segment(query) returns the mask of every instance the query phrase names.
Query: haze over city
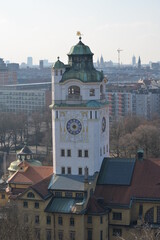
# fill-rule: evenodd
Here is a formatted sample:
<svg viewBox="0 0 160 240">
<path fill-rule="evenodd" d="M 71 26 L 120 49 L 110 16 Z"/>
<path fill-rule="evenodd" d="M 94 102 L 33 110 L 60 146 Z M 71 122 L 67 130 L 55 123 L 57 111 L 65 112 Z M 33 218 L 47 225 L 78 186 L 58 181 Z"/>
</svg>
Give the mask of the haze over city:
<svg viewBox="0 0 160 240">
<path fill-rule="evenodd" d="M 82 40 L 85 44 L 89 45 L 94 53 L 94 62 L 102 55 L 106 61 L 112 60 L 113 62 L 117 62 L 117 48 L 123 49 L 121 56 L 121 62 L 125 64 L 130 64 L 132 56 L 141 57 L 142 63 L 156 62 L 160 60 L 160 50 L 159 46 L 160 38 L 160 17 L 159 13 L 160 5 L 160 0 L 137 0 L 133 1 L 123 0 L 94 0 L 90 1 L 83 0 L 79 1 L 75 0 L 62 1 L 48 0 L 17 0 L 13 1 L 9 0 L 1 1 L 0 14 L 0 26 L 1 30 L 0 51 L 0 57 L 7 61 L 20 63 L 25 62 L 28 56 L 33 56 L 33 64 L 37 64 L 40 59 L 47 59 L 53 63 L 59 55 L 62 61 L 67 62 L 67 54 L 70 50 L 70 46 L 75 45 L 78 41 L 75 32 L 80 31 L 83 35 Z"/>
</svg>

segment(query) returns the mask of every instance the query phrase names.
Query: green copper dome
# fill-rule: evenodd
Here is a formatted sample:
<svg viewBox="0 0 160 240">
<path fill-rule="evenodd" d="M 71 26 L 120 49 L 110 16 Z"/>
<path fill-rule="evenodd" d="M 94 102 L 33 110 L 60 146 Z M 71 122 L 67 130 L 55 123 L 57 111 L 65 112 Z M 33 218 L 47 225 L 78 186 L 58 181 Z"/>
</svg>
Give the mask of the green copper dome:
<svg viewBox="0 0 160 240">
<path fill-rule="evenodd" d="M 96 69 L 88 70 L 83 70 L 77 71 L 73 69 L 70 70 L 65 72 L 62 77 L 61 82 L 63 82 L 70 79 L 75 79 L 79 80 L 83 82 L 100 82 L 102 81 L 104 77 L 103 72 L 97 71 Z"/>
<path fill-rule="evenodd" d="M 65 68 L 65 67 L 64 63 L 59 60 L 59 56 L 58 59 L 55 63 L 53 67 L 55 69 L 60 69 Z"/>
<path fill-rule="evenodd" d="M 93 54 L 88 46 L 87 46 L 81 42 L 81 37 L 79 43 L 74 46 L 73 45 L 68 55 L 93 55 Z"/>
<path fill-rule="evenodd" d="M 93 61 L 93 54 L 88 46 L 86 46 L 81 40 L 81 36 L 79 39 L 80 41 L 76 45 L 72 47 L 68 55 L 68 65 L 66 66 L 66 70 L 62 76 L 62 78 L 60 82 L 63 82 L 70 79 L 75 79 L 79 80 L 83 82 L 100 82 L 102 81 L 104 77 L 103 72 L 98 71 L 94 68 Z"/>
</svg>

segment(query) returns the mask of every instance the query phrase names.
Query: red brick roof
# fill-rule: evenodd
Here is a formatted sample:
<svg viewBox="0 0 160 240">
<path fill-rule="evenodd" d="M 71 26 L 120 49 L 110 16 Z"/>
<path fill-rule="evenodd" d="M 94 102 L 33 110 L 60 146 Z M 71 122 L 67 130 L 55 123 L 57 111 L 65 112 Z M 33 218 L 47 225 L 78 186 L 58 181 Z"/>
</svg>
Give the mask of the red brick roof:
<svg viewBox="0 0 160 240">
<path fill-rule="evenodd" d="M 25 172 L 21 171 L 18 171 L 9 178 L 8 183 L 26 184 L 28 184 L 32 185 L 39 182 L 45 178 L 49 176 L 53 173 L 53 167 L 49 166 L 30 166 L 30 164 Z"/>
<path fill-rule="evenodd" d="M 109 205 L 116 204 L 129 205 L 131 198 L 135 198 L 160 199 L 160 159 L 144 159 L 143 161 L 139 161 L 139 160 L 136 161 L 134 170 L 131 183 L 130 186 L 116 185 L 98 185 L 96 186 L 95 195 L 97 198 L 100 197 L 104 198 L 104 202 Z"/>
</svg>

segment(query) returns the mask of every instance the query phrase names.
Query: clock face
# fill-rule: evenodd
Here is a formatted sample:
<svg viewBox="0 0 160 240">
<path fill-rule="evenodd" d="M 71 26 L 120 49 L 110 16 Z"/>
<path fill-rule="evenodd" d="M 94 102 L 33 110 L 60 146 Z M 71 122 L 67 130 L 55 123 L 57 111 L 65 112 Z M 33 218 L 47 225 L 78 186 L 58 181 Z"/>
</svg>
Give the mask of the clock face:
<svg viewBox="0 0 160 240">
<path fill-rule="evenodd" d="M 104 132 L 106 128 L 106 120 L 104 116 L 102 119 L 102 132 Z"/>
<path fill-rule="evenodd" d="M 80 133 L 82 129 L 82 125 L 80 121 L 77 119 L 71 119 L 67 122 L 66 127 L 68 132 L 73 135 L 76 135 Z"/>
</svg>

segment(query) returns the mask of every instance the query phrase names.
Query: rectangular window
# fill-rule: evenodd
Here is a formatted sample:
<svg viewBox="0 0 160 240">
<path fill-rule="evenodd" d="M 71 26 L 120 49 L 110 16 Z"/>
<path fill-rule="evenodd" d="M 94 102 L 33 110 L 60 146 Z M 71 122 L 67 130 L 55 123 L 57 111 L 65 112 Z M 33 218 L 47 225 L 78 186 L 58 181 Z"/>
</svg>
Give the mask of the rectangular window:
<svg viewBox="0 0 160 240">
<path fill-rule="evenodd" d="M 24 201 L 23 203 L 23 207 L 26 208 L 28 208 L 28 202 Z"/>
<path fill-rule="evenodd" d="M 5 199 L 5 194 L 2 194 L 1 197 L 3 199 Z"/>
<path fill-rule="evenodd" d="M 68 167 L 67 169 L 67 173 L 70 174 L 71 174 L 71 167 Z"/>
<path fill-rule="evenodd" d="M 65 193 L 65 197 L 71 198 L 72 196 L 72 192 L 68 192 L 70 191 L 66 192 Z"/>
<path fill-rule="evenodd" d="M 122 236 L 122 229 L 114 228 L 113 227 L 113 231 L 112 235 L 115 236 Z"/>
<path fill-rule="evenodd" d="M 59 191 L 55 192 L 55 196 L 58 197 L 62 197 L 62 192 L 57 192 Z"/>
<path fill-rule="evenodd" d="M 51 216 L 46 216 L 46 224 L 49 225 L 51 224 Z"/>
<path fill-rule="evenodd" d="M 71 150 L 69 148 L 67 151 L 67 157 L 71 157 Z"/>
<path fill-rule="evenodd" d="M 81 175 L 82 175 L 82 168 L 80 168 L 82 167 L 78 168 L 78 174 Z"/>
<path fill-rule="evenodd" d="M 100 156 L 102 156 L 102 148 L 100 148 Z"/>
<path fill-rule="evenodd" d="M 35 232 L 35 238 L 36 240 L 40 240 L 40 229 L 37 229 L 36 227 Z"/>
<path fill-rule="evenodd" d="M 105 154 L 105 145 L 103 148 L 103 154 Z"/>
<path fill-rule="evenodd" d="M 92 229 L 88 229 L 88 240 L 92 240 Z"/>
<path fill-rule="evenodd" d="M 81 199 L 83 198 L 83 193 L 76 193 L 76 198 Z"/>
<path fill-rule="evenodd" d="M 28 223 L 28 214 L 24 214 L 24 223 Z"/>
<path fill-rule="evenodd" d="M 103 224 L 103 216 L 100 216 L 100 224 Z"/>
<path fill-rule="evenodd" d="M 85 150 L 84 153 L 84 157 L 88 157 L 88 150 Z"/>
<path fill-rule="evenodd" d="M 61 231 L 59 232 L 58 233 L 58 240 L 63 240 L 63 232 Z"/>
<path fill-rule="evenodd" d="M 36 215 L 35 218 L 35 223 L 38 224 L 40 223 L 39 215 Z"/>
<path fill-rule="evenodd" d="M 35 208 L 38 209 L 39 207 L 39 203 L 37 202 L 35 202 Z"/>
<path fill-rule="evenodd" d="M 71 231 L 70 234 L 70 240 L 75 240 L 75 232 Z"/>
<path fill-rule="evenodd" d="M 61 149 L 61 156 L 64 157 L 65 155 L 65 150 L 63 149 Z"/>
<path fill-rule="evenodd" d="M 100 240 L 103 240 L 103 231 L 101 229 L 100 234 Z"/>
<path fill-rule="evenodd" d="M 90 111 L 90 119 L 92 119 L 92 111 Z"/>
<path fill-rule="evenodd" d="M 88 219 L 87 221 L 90 225 L 92 222 L 92 216 L 88 216 Z"/>
<path fill-rule="evenodd" d="M 115 220 L 122 220 L 122 213 L 120 212 L 113 212 L 112 219 Z"/>
<path fill-rule="evenodd" d="M 74 226 L 75 222 L 74 224 L 74 218 L 72 216 L 70 219 L 70 226 Z"/>
<path fill-rule="evenodd" d="M 82 157 L 82 150 L 78 150 L 78 157 Z"/>
<path fill-rule="evenodd" d="M 56 119 L 58 119 L 58 111 L 56 111 Z"/>
<path fill-rule="evenodd" d="M 58 218 L 58 223 L 59 225 L 63 225 L 63 219 L 60 215 Z"/>
<path fill-rule="evenodd" d="M 61 174 L 65 174 L 65 167 L 62 167 L 61 170 Z"/>
<path fill-rule="evenodd" d="M 52 238 L 51 230 L 46 230 L 46 240 L 51 240 Z"/>
<path fill-rule="evenodd" d="M 95 119 L 97 119 L 97 111 L 95 111 Z"/>
<path fill-rule="evenodd" d="M 90 89 L 90 96 L 95 96 L 95 89 Z"/>
</svg>

